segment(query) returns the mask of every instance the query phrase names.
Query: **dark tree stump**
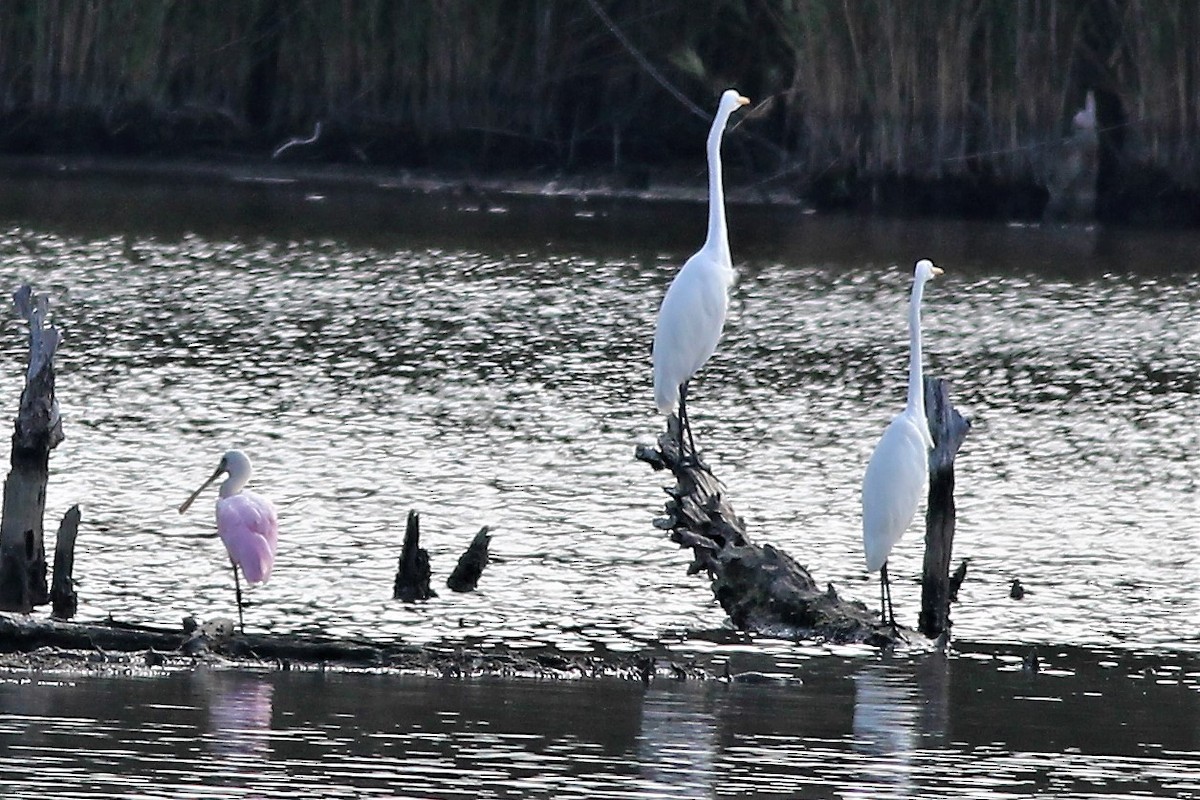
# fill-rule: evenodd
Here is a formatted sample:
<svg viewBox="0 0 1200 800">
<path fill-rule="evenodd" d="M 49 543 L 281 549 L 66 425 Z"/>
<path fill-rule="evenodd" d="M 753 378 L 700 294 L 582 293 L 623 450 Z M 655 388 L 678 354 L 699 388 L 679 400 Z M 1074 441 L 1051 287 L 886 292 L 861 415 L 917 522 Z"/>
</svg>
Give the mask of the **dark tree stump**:
<svg viewBox="0 0 1200 800">
<path fill-rule="evenodd" d="M 488 548 L 490 543 L 489 530 L 487 526 L 483 526 L 473 539 L 467 549 L 460 558 L 451 574 L 447 580 L 447 586 L 454 592 L 466 592 L 473 591 L 476 587 L 483 571 L 489 560 Z"/>
<path fill-rule="evenodd" d="M 929 483 L 926 516 L 926 530 L 922 585 L 922 604 L 918 622 L 920 632 L 933 639 L 949 629 L 949 606 L 966 574 L 965 562 L 956 573 L 958 581 L 952 582 L 950 567 L 956 518 L 954 464 L 955 458 L 970 428 L 970 424 L 951 404 L 949 396 L 949 381 L 926 377 L 925 382 L 925 403 L 927 419 L 934 444 L 929 456 Z"/>
<path fill-rule="evenodd" d="M 419 546 L 419 515 L 414 511 L 410 511 L 407 519 L 406 530 L 394 586 L 394 598 L 408 602 L 428 599 L 437 595 L 430 586 L 431 576 L 430 560 L 427 551 Z"/>
<path fill-rule="evenodd" d="M 52 606 L 52 616 L 56 619 L 67 620 L 75 615 L 78 603 L 73 578 L 74 547 L 81 517 L 79 506 L 75 505 L 68 510 L 61 521 L 56 538 L 55 557 L 51 583 L 50 598 Z"/>
<path fill-rule="evenodd" d="M 667 431 L 659 436 L 657 448 L 639 445 L 634 455 L 657 470 L 669 469 L 676 478 L 676 486 L 665 490 L 671 499 L 666 502 L 666 516 L 655 520 L 655 526 L 668 531 L 671 540 L 693 552 L 689 573 L 707 572 L 715 596 L 737 629 L 839 642 L 863 642 L 881 646 L 895 642 L 901 635 L 885 624 L 861 602 L 840 599 L 831 583 L 823 590 L 805 568 L 785 553 L 769 545 L 758 546 L 750 541 L 743 520 L 737 516 L 725 493 L 725 488 L 704 464 L 693 459 L 681 460 L 678 418 L 668 418 Z"/>
<path fill-rule="evenodd" d="M 0 521 L 0 610 L 26 612 L 49 601 L 43 535 L 43 521 L 50 451 L 63 440 L 60 415 L 54 392 L 55 382 L 53 359 L 61 339 L 59 331 L 46 324 L 48 301 L 45 295 L 35 295 L 27 284 L 14 293 L 15 309 L 29 324 L 29 362 L 14 431 L 11 458 L 11 469 L 4 484 L 2 517 Z"/>
</svg>

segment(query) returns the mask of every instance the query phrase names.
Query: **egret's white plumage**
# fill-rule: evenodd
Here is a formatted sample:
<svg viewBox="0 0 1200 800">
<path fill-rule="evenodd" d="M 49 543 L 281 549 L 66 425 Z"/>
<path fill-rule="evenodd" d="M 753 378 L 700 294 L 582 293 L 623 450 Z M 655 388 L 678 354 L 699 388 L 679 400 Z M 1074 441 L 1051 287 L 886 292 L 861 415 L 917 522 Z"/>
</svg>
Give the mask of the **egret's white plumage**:
<svg viewBox="0 0 1200 800">
<path fill-rule="evenodd" d="M 881 572 L 881 599 L 886 614 L 891 606 L 886 566 L 891 551 L 912 521 L 925 489 L 928 471 L 928 451 L 933 445 L 925 415 L 921 347 L 920 306 L 926 282 L 943 271 L 926 258 L 916 263 L 909 308 L 910 354 L 907 402 L 905 409 L 892 420 L 879 440 L 867 466 L 862 485 L 863 541 L 868 572 Z"/>
<path fill-rule="evenodd" d="M 722 332 L 728 304 L 728 292 L 734 278 L 725 217 L 720 147 L 726 124 L 735 110 L 750 102 L 733 89 L 723 93 L 707 139 L 707 155 L 709 178 L 709 218 L 707 236 L 703 247 L 688 259 L 668 288 L 659 311 L 653 346 L 653 369 L 655 401 L 660 412 L 669 415 L 679 409 L 681 421 L 686 426 L 686 384 L 714 353 Z"/>
<path fill-rule="evenodd" d="M 210 485 L 222 474 L 229 475 L 219 488 L 219 497 L 216 503 L 217 531 L 227 551 L 233 568 L 240 625 L 242 618 L 242 601 L 238 571 L 239 567 L 250 584 L 265 583 L 270 577 L 277 546 L 278 532 L 277 514 L 274 505 L 268 499 L 243 489 L 253 472 L 249 458 L 241 450 L 231 450 L 225 453 L 213 475 L 180 506 L 179 513 L 184 513 L 204 489 Z"/>
</svg>

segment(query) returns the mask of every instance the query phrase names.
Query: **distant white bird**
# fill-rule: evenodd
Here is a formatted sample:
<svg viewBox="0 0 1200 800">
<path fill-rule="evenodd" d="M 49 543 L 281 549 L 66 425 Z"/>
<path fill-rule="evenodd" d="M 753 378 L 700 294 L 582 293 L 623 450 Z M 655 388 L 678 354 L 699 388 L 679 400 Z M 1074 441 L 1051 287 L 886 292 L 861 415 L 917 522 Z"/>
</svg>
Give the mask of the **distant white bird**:
<svg viewBox="0 0 1200 800">
<path fill-rule="evenodd" d="M 653 345 L 653 368 L 655 401 L 660 412 L 669 416 L 678 408 L 681 425 L 680 448 L 683 452 L 682 434 L 686 429 L 693 457 L 696 453 L 686 408 L 687 387 L 690 380 L 714 353 L 722 332 L 728 305 L 728 292 L 734 277 L 728 238 L 724 204 L 720 147 L 726 125 L 733 112 L 750 101 L 731 88 L 723 93 L 707 139 L 707 156 L 709 176 L 709 218 L 707 236 L 703 247 L 687 260 L 668 288 L 660 308 Z"/>
<path fill-rule="evenodd" d="M 862 486 L 863 540 L 867 570 L 880 572 L 881 616 L 895 627 L 887 570 L 887 561 L 891 551 L 913 519 L 926 485 L 928 469 L 928 451 L 933 445 L 925 413 L 921 347 L 920 306 L 926 282 L 943 272 L 927 258 L 916 263 L 909 310 L 910 356 L 907 402 L 904 411 L 893 418 L 877 444 L 866 469 Z"/>
<path fill-rule="evenodd" d="M 184 513 L 201 493 L 221 475 L 227 473 L 228 477 L 220 486 L 216 509 L 218 534 L 225 546 L 233 569 L 239 618 L 239 628 L 244 632 L 242 595 L 238 573 L 239 566 L 249 584 L 265 583 L 270 577 L 276 552 L 278 536 L 277 512 L 273 504 L 267 499 L 243 489 L 251 476 L 252 470 L 250 459 L 240 450 L 230 450 L 224 454 L 212 476 L 179 507 L 179 514 Z"/>
</svg>

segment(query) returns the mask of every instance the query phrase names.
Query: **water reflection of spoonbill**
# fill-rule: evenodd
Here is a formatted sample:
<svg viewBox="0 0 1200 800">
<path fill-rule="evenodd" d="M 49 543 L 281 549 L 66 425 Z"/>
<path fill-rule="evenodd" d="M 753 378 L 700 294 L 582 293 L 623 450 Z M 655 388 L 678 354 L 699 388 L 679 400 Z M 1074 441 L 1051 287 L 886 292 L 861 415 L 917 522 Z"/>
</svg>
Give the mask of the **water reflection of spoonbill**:
<svg viewBox="0 0 1200 800">
<path fill-rule="evenodd" d="M 225 453 L 213 475 L 179 507 L 179 513 L 184 513 L 204 489 L 214 482 L 220 475 L 227 473 L 228 477 L 221 484 L 216 505 L 217 531 L 227 551 L 233 568 L 240 629 L 244 632 L 242 595 L 238 573 L 239 566 L 249 584 L 264 583 L 269 579 L 276 551 L 278 532 L 277 514 L 274 505 L 267 499 L 243 489 L 252 474 L 251 461 L 242 451 L 234 449 Z"/>
<path fill-rule="evenodd" d="M 714 353 L 722 332 L 728 305 L 728 291 L 734 279 L 727 229 L 723 195 L 720 144 L 728 119 L 735 110 L 750 102 L 732 88 L 722 95 L 707 141 L 707 155 L 709 174 L 709 219 L 707 237 L 702 248 L 688 259 L 669 286 L 660 307 L 653 347 L 653 369 L 655 400 L 661 413 L 669 415 L 678 408 L 681 426 L 679 447 L 683 451 L 682 434 L 686 430 L 694 458 L 696 454 L 686 407 L 687 387 L 692 377 Z"/>
</svg>

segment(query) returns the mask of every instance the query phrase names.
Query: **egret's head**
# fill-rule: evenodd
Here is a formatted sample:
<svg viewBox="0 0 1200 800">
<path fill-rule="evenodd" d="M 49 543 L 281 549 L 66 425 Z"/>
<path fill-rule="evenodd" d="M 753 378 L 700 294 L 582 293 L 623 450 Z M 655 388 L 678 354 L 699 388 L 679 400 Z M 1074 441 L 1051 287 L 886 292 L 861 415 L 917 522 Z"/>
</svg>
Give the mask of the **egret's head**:
<svg viewBox="0 0 1200 800">
<path fill-rule="evenodd" d="M 718 113 L 727 115 L 731 114 L 737 109 L 750 103 L 749 99 L 741 95 L 737 90 L 729 89 L 722 94 Z"/>
<path fill-rule="evenodd" d="M 915 279 L 922 283 L 926 282 L 936 276 L 943 274 L 943 270 L 933 264 L 932 260 L 926 259 L 922 259 L 916 263 L 915 272 Z"/>
</svg>

